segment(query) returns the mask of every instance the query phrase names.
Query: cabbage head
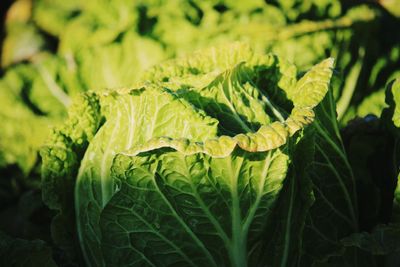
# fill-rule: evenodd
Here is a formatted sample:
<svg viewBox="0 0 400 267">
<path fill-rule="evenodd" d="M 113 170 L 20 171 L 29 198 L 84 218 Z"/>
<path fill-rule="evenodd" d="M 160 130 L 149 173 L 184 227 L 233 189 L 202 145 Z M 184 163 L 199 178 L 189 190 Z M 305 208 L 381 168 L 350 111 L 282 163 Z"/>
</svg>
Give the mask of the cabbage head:
<svg viewBox="0 0 400 267">
<path fill-rule="evenodd" d="M 329 58 L 316 65 L 304 74 L 298 74 L 294 65 L 272 54 L 256 54 L 246 44 L 235 44 L 211 48 L 157 65 L 146 72 L 135 87 L 98 92 L 86 92 L 75 99 L 69 110 L 69 118 L 61 125 L 55 128 L 41 152 L 43 160 L 43 197 L 48 206 L 58 212 L 52 224 L 53 238 L 61 247 L 82 255 L 87 266 L 232 266 L 236 267 L 257 266 L 309 266 L 341 250 L 340 239 L 357 229 L 357 208 L 355 204 L 353 177 L 343 150 L 336 120 L 335 105 L 329 88 L 333 69 L 333 59 Z"/>
</svg>

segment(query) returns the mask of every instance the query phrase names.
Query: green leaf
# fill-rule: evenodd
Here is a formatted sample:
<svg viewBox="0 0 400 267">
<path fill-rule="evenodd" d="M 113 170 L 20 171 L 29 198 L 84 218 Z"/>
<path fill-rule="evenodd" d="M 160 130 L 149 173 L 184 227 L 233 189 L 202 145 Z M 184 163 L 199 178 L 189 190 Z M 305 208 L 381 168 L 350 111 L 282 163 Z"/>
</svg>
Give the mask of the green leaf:
<svg viewBox="0 0 400 267">
<path fill-rule="evenodd" d="M 364 98 L 364 99 L 357 108 L 357 116 L 362 117 L 372 114 L 378 117 L 380 117 L 383 109 L 387 107 L 386 103 L 385 102 L 385 90 L 379 90 Z"/>
<path fill-rule="evenodd" d="M 164 58 L 164 52 L 161 45 L 150 39 L 141 37 L 133 33 L 129 32 L 123 35 L 121 42 L 95 46 L 83 49 L 76 53 L 75 59 L 77 67 L 77 74 L 83 85 L 86 90 L 99 90 L 132 87 L 139 79 L 142 72 Z"/>
<path fill-rule="evenodd" d="M 303 240 L 304 252 L 302 259 L 302 266 L 309 266 L 312 262 L 325 260 L 330 256 L 340 252 L 341 248 L 340 240 L 353 232 L 358 230 L 358 213 L 355 190 L 355 182 L 351 167 L 349 163 L 343 147 L 336 118 L 336 109 L 331 91 L 325 97 L 321 104 L 316 109 L 316 119 L 312 126 L 314 127 L 316 132 L 315 145 L 315 157 L 311 164 L 312 166 L 310 173 L 313 186 L 313 193 L 315 200 L 308 214 Z"/>
<path fill-rule="evenodd" d="M 85 256 L 88 262 L 96 262 L 101 265 L 101 253 L 99 249 L 99 241 L 92 238 L 99 238 L 100 234 L 98 227 L 94 222 L 98 220 L 101 211 L 112 196 L 116 189 L 115 181 L 110 176 L 111 167 L 115 154 L 119 151 L 126 150 L 137 144 L 144 143 L 155 136 L 184 137 L 199 141 L 215 136 L 218 122 L 216 120 L 199 113 L 185 101 L 173 96 L 170 92 L 151 88 L 139 88 L 135 90 L 128 90 L 124 93 L 113 92 L 105 95 L 101 98 L 101 104 L 105 121 L 104 125 L 100 128 L 95 137 L 91 142 L 80 165 L 75 192 L 76 210 L 80 239 Z"/>
<path fill-rule="evenodd" d="M 400 79 L 398 78 L 392 82 L 388 87 L 388 90 L 391 90 L 391 92 L 393 96 L 394 106 L 394 110 L 392 119 L 395 126 L 399 128 L 400 126 Z"/>
<path fill-rule="evenodd" d="M 36 76 L 36 71 L 32 68 L 21 65 L 9 70 L 0 81 L 0 96 L 2 107 L 0 110 L 0 118 L 2 122 L 2 129 L 0 132 L 0 166 L 4 167 L 15 164 L 20 168 L 25 175 L 29 173 L 36 163 L 38 157 L 37 153 L 46 138 L 47 130 L 53 122 L 48 118 L 41 116 L 41 111 L 29 100 L 29 85 Z"/>
<path fill-rule="evenodd" d="M 246 266 L 247 259 L 252 261 L 250 253 L 255 253 L 257 241 L 263 229 L 282 185 L 287 169 L 287 155 L 279 150 L 253 154 L 237 150 L 227 157 L 217 158 L 200 153 L 186 156 L 179 152 L 164 152 L 162 149 L 154 152 L 144 153 L 132 158 L 124 156 L 117 157 L 113 167 L 112 176 L 120 180 L 120 189 L 107 205 L 102 213 L 101 222 L 103 238 L 102 249 L 107 252 L 105 258 L 107 265 L 116 266 L 124 264 L 125 260 L 133 260 L 134 266 L 167 266 L 174 264 L 189 266 Z M 120 255 L 125 255 L 123 261 Z"/>
<path fill-rule="evenodd" d="M 380 2 L 379 2 L 382 6 L 395 16 L 398 17 L 400 17 L 400 7 L 399 9 L 400 2 L 397 0 L 384 0 Z"/>
<path fill-rule="evenodd" d="M 8 25 L 7 28 L 7 34 L 5 39 L 2 44 L 1 59 L 1 67 L 5 68 L 6 67 L 21 61 L 27 60 L 39 52 L 44 48 L 45 44 L 45 40 L 34 25 L 15 22 Z"/>
</svg>

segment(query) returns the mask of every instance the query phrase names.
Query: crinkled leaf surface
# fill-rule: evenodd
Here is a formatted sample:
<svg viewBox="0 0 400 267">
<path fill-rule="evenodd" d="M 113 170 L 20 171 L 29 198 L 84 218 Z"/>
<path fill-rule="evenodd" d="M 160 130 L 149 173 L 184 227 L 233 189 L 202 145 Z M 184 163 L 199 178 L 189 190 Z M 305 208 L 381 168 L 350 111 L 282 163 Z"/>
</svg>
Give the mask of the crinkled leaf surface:
<svg viewBox="0 0 400 267">
<path fill-rule="evenodd" d="M 102 228 L 103 238 L 102 244 L 107 265 L 116 266 L 123 264 L 127 260 L 138 266 L 247 266 L 248 254 L 254 253 L 255 246 L 271 212 L 272 207 L 282 186 L 287 170 L 287 155 L 280 150 L 258 153 L 252 153 L 235 150 L 229 157 L 217 158 L 200 153 L 192 155 L 176 152 L 165 152 L 160 150 L 143 154 L 132 158 L 125 156 L 118 157 L 114 162 L 112 176 L 121 180 L 121 189 L 106 206 L 102 214 L 100 223 Z"/>
<path fill-rule="evenodd" d="M 217 121 L 195 111 L 193 107 L 166 91 L 147 88 L 135 90 L 124 94 L 117 94 L 111 93 L 100 100 L 106 121 L 90 144 L 80 165 L 75 194 L 78 230 L 86 257 L 92 262 L 101 261 L 101 254 L 99 250 L 100 236 L 97 221 L 101 211 L 116 190 L 116 185 L 110 174 L 112 162 L 116 153 L 127 149 L 136 144 L 144 143 L 155 136 L 167 136 L 175 138 L 186 137 L 192 140 L 201 141 L 216 134 Z"/>
</svg>

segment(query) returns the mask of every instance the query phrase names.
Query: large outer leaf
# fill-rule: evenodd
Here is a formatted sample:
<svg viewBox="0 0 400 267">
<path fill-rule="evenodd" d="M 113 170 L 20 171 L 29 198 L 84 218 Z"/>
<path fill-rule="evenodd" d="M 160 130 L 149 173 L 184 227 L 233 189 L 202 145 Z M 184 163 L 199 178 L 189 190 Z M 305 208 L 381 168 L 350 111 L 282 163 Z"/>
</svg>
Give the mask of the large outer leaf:
<svg viewBox="0 0 400 267">
<path fill-rule="evenodd" d="M 398 266 L 400 262 L 399 253 L 400 244 L 399 233 L 399 207 L 395 190 L 399 166 L 399 148 L 398 143 L 399 131 L 396 125 L 397 106 L 399 102 L 398 93 L 400 83 L 396 80 L 389 83 L 386 93 L 386 102 L 388 106 L 383 111 L 380 119 L 370 117 L 353 121 L 343 134 L 346 138 L 346 146 L 357 181 L 357 193 L 360 212 L 360 225 L 364 231 L 352 233 L 340 241 L 344 246 L 342 252 L 332 257 L 325 263 L 321 263 L 316 266 L 382 266 L 391 267 Z"/>
<path fill-rule="evenodd" d="M 277 218 L 281 219 L 271 228 L 275 230 L 275 235 L 288 236 L 292 237 L 269 246 L 264 257 L 266 261 L 274 256 L 278 259 L 273 263 L 282 266 L 310 266 L 317 261 L 326 259 L 333 254 L 338 253 L 342 246 L 339 241 L 357 228 L 357 214 L 354 190 L 354 179 L 345 154 L 338 131 L 334 102 L 331 91 L 326 94 L 329 84 L 325 81 L 329 81 L 331 74 L 328 67 L 332 62 L 325 61 L 307 73 L 297 84 L 293 99 L 295 107 L 310 103 L 313 98 L 324 99 L 316 108 L 316 117 L 303 141 L 304 146 L 296 149 L 294 164 L 295 176 L 301 176 L 303 180 L 295 179 L 291 181 L 291 189 L 283 199 Z M 294 224 L 293 221 L 299 224 L 299 217 L 304 220 L 303 225 L 293 226 L 291 233 L 285 226 Z M 300 254 L 295 245 L 294 242 L 301 242 L 302 249 Z M 306 94 L 307 90 L 318 92 L 320 94 Z M 302 240 L 297 240 L 304 229 Z M 306 88 L 302 94 L 299 88 Z M 287 199 L 291 199 L 291 203 L 289 205 Z M 281 248 L 285 253 L 279 252 Z"/>
<path fill-rule="evenodd" d="M 309 212 L 307 219 L 304 236 L 304 255 L 302 258 L 302 266 L 309 266 L 316 260 L 323 261 L 333 254 L 340 253 L 341 247 L 340 240 L 358 229 L 358 219 L 357 204 L 355 196 L 355 187 L 353 174 L 342 144 L 338 128 L 334 100 L 330 92 L 316 109 L 316 119 L 313 125 L 316 131 L 315 150 L 315 157 L 312 163 L 312 169 L 310 172 L 313 185 L 313 189 L 315 200 Z"/>
<path fill-rule="evenodd" d="M 103 211 L 101 219 L 103 238 L 103 249 L 106 253 L 106 264 L 112 266 L 120 266 L 130 261 L 135 266 L 247 266 L 248 254 L 255 253 L 254 249 L 268 219 L 287 172 L 288 156 L 280 150 L 258 153 L 243 152 L 240 148 L 232 152 L 228 157 L 218 158 L 201 153 L 192 155 L 160 149 L 154 152 L 144 153 L 132 158 L 125 156 L 118 157 L 114 162 L 112 176 L 120 180 L 122 188 L 112 199 Z"/>
<path fill-rule="evenodd" d="M 311 163 L 314 158 L 315 150 L 314 146 L 315 140 L 315 131 L 310 126 L 300 138 L 295 148 L 292 148 L 292 159 L 288 174 L 276 205 L 273 212 L 273 219 L 269 221 L 262 239 L 258 240 L 258 244 L 261 248 L 256 262 L 248 265 L 253 266 L 298 266 L 299 259 L 301 255 L 302 238 L 301 234 L 303 231 L 307 214 L 314 200 L 312 193 L 312 186 L 309 171 Z"/>
<path fill-rule="evenodd" d="M 136 144 L 145 143 L 154 136 L 167 136 L 175 138 L 183 137 L 199 141 L 215 136 L 217 128 L 217 121 L 198 112 L 185 101 L 173 96 L 169 91 L 152 88 L 140 89 L 122 93 L 111 93 L 101 98 L 101 105 L 106 121 L 90 144 L 80 165 L 75 192 L 76 210 L 78 231 L 85 258 L 88 262 L 97 266 L 102 265 L 102 256 L 99 248 L 101 236 L 97 223 L 102 210 L 117 189 L 115 181 L 110 176 L 112 162 L 116 153 L 127 149 Z"/>
</svg>

